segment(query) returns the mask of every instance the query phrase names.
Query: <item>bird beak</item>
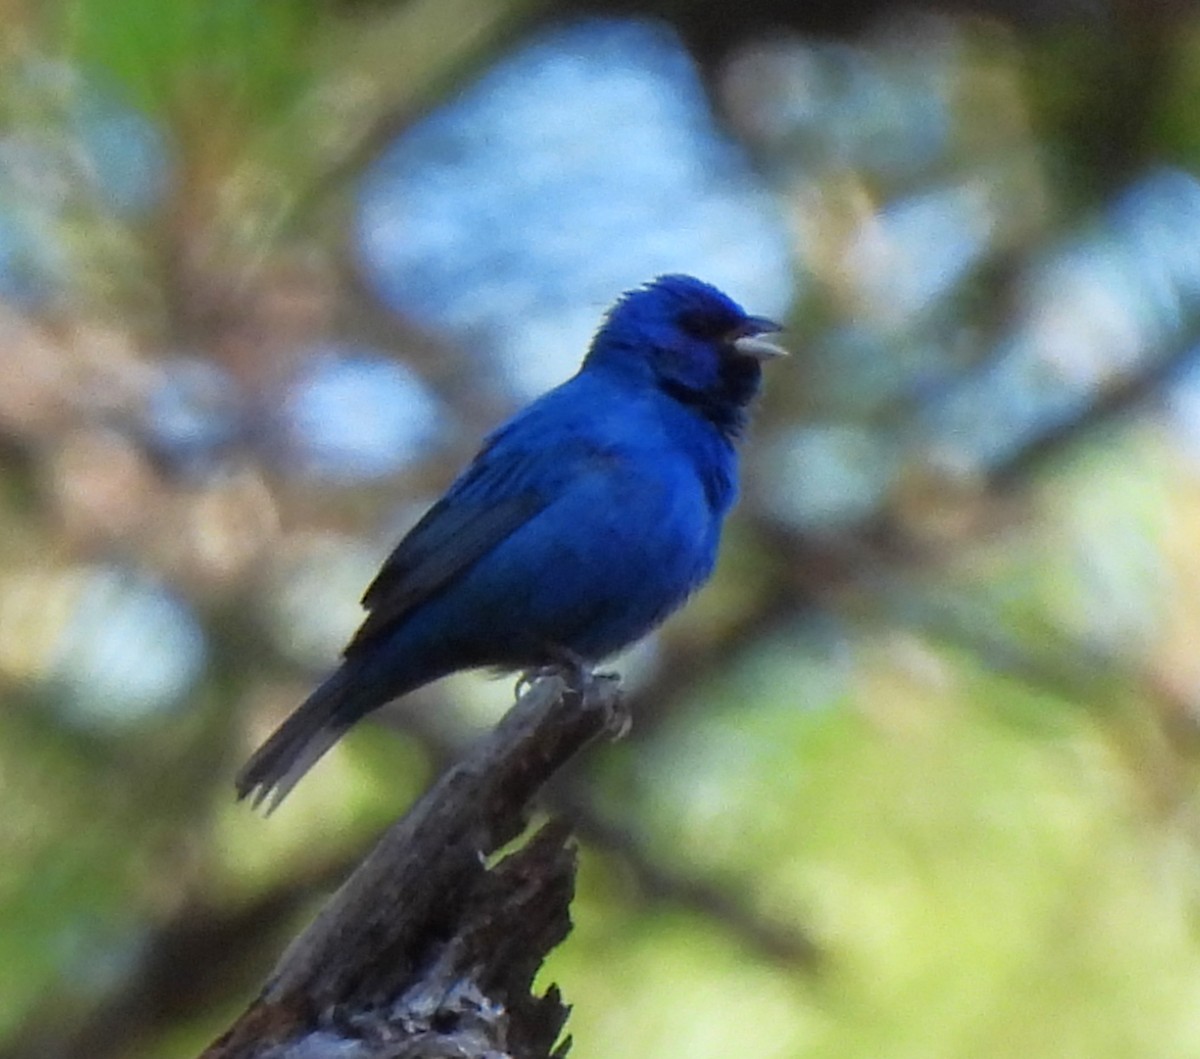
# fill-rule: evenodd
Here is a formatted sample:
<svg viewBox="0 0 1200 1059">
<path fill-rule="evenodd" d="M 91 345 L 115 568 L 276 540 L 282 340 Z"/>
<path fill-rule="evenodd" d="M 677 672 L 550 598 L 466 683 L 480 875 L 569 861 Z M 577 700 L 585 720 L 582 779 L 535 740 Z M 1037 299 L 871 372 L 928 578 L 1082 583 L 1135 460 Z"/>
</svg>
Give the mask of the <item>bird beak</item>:
<svg viewBox="0 0 1200 1059">
<path fill-rule="evenodd" d="M 788 355 L 788 350 L 762 337 L 763 334 L 781 331 L 781 326 L 768 319 L 759 317 L 750 317 L 745 324 L 751 332 L 734 339 L 732 345 L 737 353 L 760 361 L 769 360 Z"/>
</svg>

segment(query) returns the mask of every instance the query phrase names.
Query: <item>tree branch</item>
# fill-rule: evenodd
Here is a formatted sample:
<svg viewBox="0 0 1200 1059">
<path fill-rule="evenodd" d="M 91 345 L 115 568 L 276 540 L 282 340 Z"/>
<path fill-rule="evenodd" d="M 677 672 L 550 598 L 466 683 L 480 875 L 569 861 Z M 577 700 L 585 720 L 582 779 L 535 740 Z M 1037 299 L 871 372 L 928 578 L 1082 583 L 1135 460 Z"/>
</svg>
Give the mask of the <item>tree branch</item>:
<svg viewBox="0 0 1200 1059">
<path fill-rule="evenodd" d="M 250 1008 L 203 1054 L 205 1059 L 399 1059 L 407 1057 L 510 1055 L 516 1059 L 544 1059 L 565 1054 L 565 1045 L 554 1050 L 568 1011 L 553 987 L 542 997 L 531 995 L 532 979 L 547 953 L 567 935 L 576 861 L 566 824 L 553 820 L 493 868 L 485 859 L 525 831 L 529 802 L 555 771 L 590 740 L 613 725 L 619 697 L 615 679 L 595 677 L 580 692 L 557 678 L 542 680 L 520 698 L 501 723 L 397 822 L 285 954 Z"/>
</svg>

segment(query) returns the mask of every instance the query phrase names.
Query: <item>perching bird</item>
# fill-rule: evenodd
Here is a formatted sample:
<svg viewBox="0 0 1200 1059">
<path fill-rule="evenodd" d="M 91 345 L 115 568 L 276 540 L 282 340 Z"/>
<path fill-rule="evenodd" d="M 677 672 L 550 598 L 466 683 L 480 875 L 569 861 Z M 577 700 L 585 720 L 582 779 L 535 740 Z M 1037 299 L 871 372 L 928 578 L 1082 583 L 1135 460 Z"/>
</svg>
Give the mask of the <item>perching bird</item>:
<svg viewBox="0 0 1200 1059">
<path fill-rule="evenodd" d="M 441 676 L 478 666 L 517 670 L 597 663 L 654 629 L 711 575 L 723 520 L 736 495 L 737 461 L 734 446 L 745 426 L 749 405 L 760 388 L 760 363 L 784 352 L 761 335 L 781 330 L 776 323 L 748 314 L 719 290 L 687 275 L 667 275 L 622 296 L 608 313 L 577 374 L 530 405 L 489 437 L 479 454 L 394 550 L 361 599 L 368 615 L 345 649 L 342 663 L 281 725 L 247 763 L 237 780 L 237 795 L 275 806 L 349 727 L 372 710 Z"/>
</svg>

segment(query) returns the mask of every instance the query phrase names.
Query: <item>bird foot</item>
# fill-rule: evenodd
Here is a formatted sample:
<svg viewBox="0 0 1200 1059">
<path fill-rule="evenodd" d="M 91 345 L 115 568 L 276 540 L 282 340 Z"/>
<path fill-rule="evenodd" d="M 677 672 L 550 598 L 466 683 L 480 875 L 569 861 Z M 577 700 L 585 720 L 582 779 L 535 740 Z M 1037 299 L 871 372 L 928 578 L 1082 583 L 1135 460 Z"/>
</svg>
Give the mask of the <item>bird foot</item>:
<svg viewBox="0 0 1200 1059">
<path fill-rule="evenodd" d="M 613 741 L 623 738 L 632 728 L 632 716 L 626 706 L 620 685 L 620 674 L 614 671 L 593 671 L 578 655 L 564 655 L 561 661 L 527 670 L 520 675 L 514 688 L 514 694 L 518 698 L 530 690 L 539 680 L 554 678 L 561 680 L 566 688 L 578 694 L 587 702 L 598 704 L 605 714 L 605 730 Z"/>
<path fill-rule="evenodd" d="M 585 667 L 566 674 L 560 674 L 569 688 L 579 694 L 588 709 L 600 708 L 604 715 L 604 730 L 612 742 L 619 740 L 627 735 L 632 726 L 632 715 L 625 702 L 621 686 L 621 675 L 614 671 L 596 672 Z"/>
<path fill-rule="evenodd" d="M 620 683 L 620 675 L 615 672 L 600 672 L 589 674 L 588 686 L 583 689 L 582 693 L 586 699 L 590 695 L 597 695 L 603 698 L 602 707 L 605 713 L 605 731 L 611 741 L 616 742 L 627 736 L 632 727 L 632 714 L 625 699 Z"/>
<path fill-rule="evenodd" d="M 555 646 L 547 649 L 552 662 L 524 671 L 519 677 L 514 688 L 515 697 L 519 697 L 528 691 L 540 680 L 553 677 L 559 677 L 568 687 L 584 693 L 589 683 L 595 676 L 583 658 L 567 648 Z"/>
<path fill-rule="evenodd" d="M 515 698 L 520 698 L 532 689 L 539 681 L 562 675 L 561 667 L 554 665 L 547 665 L 526 670 L 519 675 L 515 683 L 513 692 Z"/>
</svg>

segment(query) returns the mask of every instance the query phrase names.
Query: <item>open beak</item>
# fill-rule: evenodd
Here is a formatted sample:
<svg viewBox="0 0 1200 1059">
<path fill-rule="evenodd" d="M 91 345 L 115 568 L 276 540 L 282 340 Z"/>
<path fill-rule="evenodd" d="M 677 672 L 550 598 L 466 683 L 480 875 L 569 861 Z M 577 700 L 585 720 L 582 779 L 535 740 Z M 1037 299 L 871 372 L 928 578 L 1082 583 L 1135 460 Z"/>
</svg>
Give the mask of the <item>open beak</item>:
<svg viewBox="0 0 1200 1059">
<path fill-rule="evenodd" d="M 783 330 L 781 326 L 768 319 L 760 317 L 749 317 L 744 326 L 748 333 L 734 339 L 732 344 L 737 353 L 761 361 L 769 360 L 788 355 L 788 350 L 761 336 Z"/>
</svg>

